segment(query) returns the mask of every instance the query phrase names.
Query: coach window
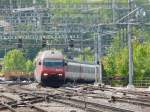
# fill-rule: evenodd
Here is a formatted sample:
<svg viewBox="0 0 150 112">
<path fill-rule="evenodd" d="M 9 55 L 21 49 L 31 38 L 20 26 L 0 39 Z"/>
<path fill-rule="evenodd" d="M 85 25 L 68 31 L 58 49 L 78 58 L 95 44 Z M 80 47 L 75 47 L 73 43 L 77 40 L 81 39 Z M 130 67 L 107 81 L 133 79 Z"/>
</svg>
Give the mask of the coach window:
<svg viewBox="0 0 150 112">
<path fill-rule="evenodd" d="M 91 70 L 90 69 L 92 68 L 88 67 L 87 68 L 87 73 L 90 73 Z"/>
<path fill-rule="evenodd" d="M 84 73 L 88 73 L 88 71 L 87 67 L 83 67 L 83 71 Z"/>
<path fill-rule="evenodd" d="M 81 65 L 82 74 L 83 73 L 85 73 L 86 69 L 87 68 L 83 65 Z"/>
<path fill-rule="evenodd" d="M 93 73 L 93 67 L 91 67 L 90 72 L 91 73 Z"/>
<path fill-rule="evenodd" d="M 77 70 L 77 73 L 80 73 L 80 66 L 76 66 Z"/>
<path fill-rule="evenodd" d="M 89 73 L 91 73 L 91 67 L 87 68 L 89 69 Z"/>
<path fill-rule="evenodd" d="M 95 73 L 95 68 L 93 66 L 92 71 L 92 73 Z"/>
<path fill-rule="evenodd" d="M 72 70 L 73 72 L 77 72 L 77 66 L 73 66 Z"/>
<path fill-rule="evenodd" d="M 38 65 L 41 65 L 41 61 L 39 61 Z"/>
<path fill-rule="evenodd" d="M 69 72 L 73 72 L 73 68 L 75 68 L 71 66 L 73 65 L 69 65 L 68 68 Z"/>
<path fill-rule="evenodd" d="M 89 73 L 90 69 L 89 67 L 85 67 L 85 71 L 83 72 L 88 73 Z"/>
</svg>

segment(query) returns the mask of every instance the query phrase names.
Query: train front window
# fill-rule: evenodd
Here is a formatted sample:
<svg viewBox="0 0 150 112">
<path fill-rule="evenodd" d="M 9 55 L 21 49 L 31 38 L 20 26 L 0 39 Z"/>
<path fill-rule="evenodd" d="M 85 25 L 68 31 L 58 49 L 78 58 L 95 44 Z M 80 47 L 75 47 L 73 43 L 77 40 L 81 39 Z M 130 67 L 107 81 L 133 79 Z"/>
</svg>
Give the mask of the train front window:
<svg viewBox="0 0 150 112">
<path fill-rule="evenodd" d="M 48 59 L 44 59 L 43 64 L 44 66 L 49 67 L 63 67 L 64 63 L 64 61 L 62 60 L 56 60 Z"/>
</svg>

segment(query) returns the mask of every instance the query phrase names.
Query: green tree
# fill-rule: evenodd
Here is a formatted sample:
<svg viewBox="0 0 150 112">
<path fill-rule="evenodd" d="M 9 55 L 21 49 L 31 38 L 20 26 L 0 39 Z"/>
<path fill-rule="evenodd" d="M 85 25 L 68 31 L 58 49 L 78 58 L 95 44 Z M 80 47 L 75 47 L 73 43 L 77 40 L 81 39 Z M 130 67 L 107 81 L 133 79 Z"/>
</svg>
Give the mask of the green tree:
<svg viewBox="0 0 150 112">
<path fill-rule="evenodd" d="M 150 43 L 148 42 L 143 43 L 145 44 L 141 44 L 138 42 L 137 41 L 134 45 L 134 50 L 133 55 L 134 59 L 133 57 L 134 61 L 134 69 L 135 79 L 140 79 L 138 80 L 143 79 L 145 78 L 143 77 L 149 77 L 150 75 L 150 67 L 149 69 L 150 63 Z"/>
<path fill-rule="evenodd" d="M 78 55 L 78 57 L 77 57 L 80 61 L 86 61 L 88 63 L 94 63 L 94 56 L 90 48 L 84 48 L 83 51 L 83 53 Z M 85 59 L 86 60 L 84 60 L 84 59 Z"/>
<path fill-rule="evenodd" d="M 13 49 L 15 50 L 12 50 L 8 52 L 7 53 L 4 57 L 3 63 L 4 63 L 3 71 L 5 72 L 14 71 L 25 71 L 25 66 L 26 60 L 23 54 L 24 53 L 19 50 Z"/>
<path fill-rule="evenodd" d="M 143 77 L 149 77 L 150 75 L 150 67 L 149 69 L 150 63 L 150 44 L 149 42 L 141 43 L 143 44 L 139 43 L 141 42 L 135 41 L 133 43 L 133 54 L 134 70 L 134 79 L 138 79 L 141 80 L 145 78 Z M 113 76 L 117 75 L 122 76 L 128 76 L 128 49 L 126 46 L 124 49 L 123 47 L 120 51 L 112 53 L 107 56 L 103 57 L 103 63 L 105 72 L 107 76 L 113 75 Z"/>
<path fill-rule="evenodd" d="M 33 73 L 34 69 L 34 66 L 32 61 L 31 60 L 27 60 L 25 66 L 26 64 L 26 72 L 29 74 Z"/>
<path fill-rule="evenodd" d="M 132 30 L 132 38 L 133 54 L 134 72 L 134 79 L 137 80 L 141 80 L 147 78 L 145 77 L 150 77 L 150 67 L 149 69 L 150 63 L 150 48 L 149 33 L 145 30 L 140 29 L 142 28 L 137 27 L 133 27 Z M 102 61 L 104 66 L 104 75 L 108 76 L 106 77 L 115 76 L 124 76 L 128 77 L 128 51 L 127 40 L 126 43 L 123 43 L 121 38 L 118 32 L 116 35 L 116 36 L 113 41 L 112 44 L 111 48 L 109 48 L 109 54 L 106 56 L 104 56 Z M 113 84 L 116 84 L 115 80 Z"/>
</svg>

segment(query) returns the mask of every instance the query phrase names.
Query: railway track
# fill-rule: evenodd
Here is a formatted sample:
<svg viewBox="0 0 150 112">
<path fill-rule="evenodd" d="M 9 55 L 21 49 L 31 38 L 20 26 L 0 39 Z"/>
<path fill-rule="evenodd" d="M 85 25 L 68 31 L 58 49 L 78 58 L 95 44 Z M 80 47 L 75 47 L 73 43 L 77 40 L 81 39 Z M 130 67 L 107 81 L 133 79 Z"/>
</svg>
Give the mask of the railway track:
<svg viewBox="0 0 150 112">
<path fill-rule="evenodd" d="M 26 88 L 23 87 L 19 85 L 14 84 L 12 85 L 5 85 L 5 86 L 8 90 L 5 91 L 11 93 L 18 95 L 20 98 L 21 99 L 14 102 L 14 99 L 11 100 L 13 101 L 9 101 L 5 102 L 4 101 L 0 102 L 0 111 L 5 111 L 10 110 L 12 112 L 48 112 L 48 111 L 39 107 L 35 105 L 36 103 L 45 102 L 47 103 L 46 95 L 47 93 L 37 89 L 38 90 L 33 90 Z M 7 98 L 5 99 L 9 99 L 9 97 L 8 96 L 3 96 Z M 23 110 L 25 111 L 22 111 Z"/>
<path fill-rule="evenodd" d="M 0 102 L 0 111 L 4 111 L 4 112 L 8 110 L 12 112 L 49 112 L 33 105 L 35 103 L 40 102 L 46 100 L 41 97 L 36 97 L 29 93 L 32 91 L 28 91 L 22 90 L 20 88 L 19 89 L 20 85 L 25 85 L 29 83 L 24 84 L 26 83 L 19 83 L 19 85 L 18 87 L 18 83 L 7 83 L 4 85 L 6 89 L 4 92 L 12 93 L 18 96 L 19 98 L 20 96 L 20 99 L 16 99 L 9 96 L 5 95 L 0 96 L 1 97 Z"/>
<path fill-rule="evenodd" d="M 113 107 L 108 105 L 104 105 L 97 103 L 90 102 L 88 101 L 84 101 L 80 99 L 75 99 L 71 97 L 74 96 L 83 96 L 83 94 L 81 94 L 86 92 L 84 92 L 78 93 L 77 91 L 73 89 L 74 90 L 68 89 L 61 89 L 63 88 L 59 89 L 61 88 L 58 89 L 56 90 L 62 93 L 58 94 L 47 94 L 49 93 L 41 94 L 38 93 L 36 94 L 41 96 L 42 94 L 48 101 L 52 101 L 60 103 L 67 105 L 68 105 L 78 108 L 88 111 L 95 112 L 102 112 L 102 110 L 107 110 L 107 112 L 111 111 L 112 112 L 135 112 L 130 110 L 118 108 L 117 107 Z M 25 90 L 29 90 L 27 89 L 25 88 Z"/>
<path fill-rule="evenodd" d="M 94 98 L 104 99 L 111 100 L 109 99 L 114 100 L 116 101 L 114 102 L 123 102 L 132 104 L 139 105 L 143 106 L 150 107 L 150 97 L 147 95 L 148 96 L 143 95 L 141 96 L 142 93 L 143 93 L 145 92 L 141 92 L 139 94 L 135 93 L 135 95 L 133 91 L 131 93 L 129 90 L 129 94 L 126 90 L 126 94 L 130 95 L 131 94 L 135 96 L 133 97 L 131 97 L 124 95 L 120 97 L 119 97 L 116 95 L 112 95 L 108 96 L 103 93 L 100 95 L 98 92 L 98 94 L 93 92 L 93 90 L 97 90 L 97 88 L 95 88 L 94 89 L 91 85 L 90 87 L 84 87 L 83 90 L 85 91 L 81 91 L 79 92 L 74 89 L 69 89 L 64 91 L 63 89 L 61 90 L 60 88 L 60 91 L 62 91 L 72 94 L 76 95 L 80 95 L 87 94 L 87 96 Z M 116 93 L 116 90 L 111 88 L 106 88 L 107 89 L 105 90 L 105 88 L 98 88 L 98 89 L 102 90 L 100 91 L 107 91 L 111 90 L 109 91 Z M 119 91 L 119 92 L 124 94 L 123 92 L 125 91 Z M 93 95 L 88 95 L 88 94 L 92 94 Z M 72 91 L 67 91 L 70 90 Z M 146 93 L 147 94 L 148 94 L 148 92 Z M 111 98 L 113 97 L 114 99 Z"/>
<path fill-rule="evenodd" d="M 45 110 L 44 110 L 33 105 L 31 104 L 35 103 L 46 100 L 44 98 L 36 97 L 32 97 L 34 98 L 29 98 L 25 99 L 25 98 L 19 101 L 14 100 L 8 101 L 5 100 L 4 102 L 1 98 L 0 107 L 0 111 L 9 110 L 13 112 L 49 112 Z M 4 96 L 3 97 L 8 99 L 12 99 L 12 98 Z"/>
<path fill-rule="evenodd" d="M 141 92 L 137 91 L 129 90 L 117 90 L 113 88 L 99 87 L 95 87 L 92 86 L 84 88 L 86 90 L 90 90 L 91 92 L 91 94 L 95 94 L 95 96 L 92 95 L 91 97 L 89 94 L 90 97 L 104 99 L 108 99 L 108 100 L 112 97 L 116 98 L 114 100 L 119 102 L 123 102 L 130 103 L 132 104 L 145 106 L 150 107 L 150 92 L 146 91 L 148 92 L 139 91 Z M 93 90 L 97 90 L 106 91 L 104 92 L 108 91 L 113 93 L 114 95 L 112 96 L 107 96 L 103 94 L 100 96 L 101 95 L 93 92 L 92 92 Z M 123 95 L 122 97 L 118 97 L 117 95 L 114 94 L 118 94 L 116 93 L 122 93 Z M 134 97 L 129 96 L 131 95 Z"/>
<path fill-rule="evenodd" d="M 0 105 L 0 109 L 8 109 L 14 112 L 14 108 L 15 110 L 15 112 L 18 112 L 18 109 L 27 108 L 29 109 L 27 110 L 32 110 L 33 112 L 37 111 L 38 112 L 47 112 L 46 110 L 36 107 L 34 104 L 41 102 L 44 102 L 49 103 L 54 102 L 72 107 L 78 108 L 84 110 L 84 111 L 95 112 L 104 112 L 102 111 L 111 112 L 135 112 L 134 110 L 126 109 L 127 108 L 118 107 L 111 105 L 101 104 L 98 102 L 93 102 L 88 100 L 84 100 L 79 98 L 80 96 L 82 97 L 86 96 L 86 98 L 85 99 L 89 97 L 95 98 L 101 100 L 101 99 L 105 99 L 108 101 L 110 100 L 111 96 L 100 96 L 100 94 L 92 91 L 97 90 L 94 86 L 94 88 L 92 88 L 89 86 L 82 86 L 80 89 L 76 88 L 52 88 L 43 88 L 41 89 L 37 88 L 35 89 L 27 88 L 21 85 L 21 86 L 16 84 L 12 85 L 7 85 L 8 89 L 13 93 L 17 94 L 20 98 L 21 96 L 21 100 L 17 101 L 17 104 L 16 102 L 10 103 L 12 102 L 6 102 L 8 103 L 1 102 L 2 108 Z M 115 102 L 132 103 L 130 104 L 145 106 L 145 107 L 149 107 L 150 105 L 150 101 L 145 99 L 127 97 L 127 96 L 122 97 L 114 96 L 115 98 Z M 76 96 L 78 96 L 78 98 L 73 98 Z M 103 92 L 102 88 L 99 89 Z M 94 95 L 96 96 L 91 96 L 91 94 Z M 113 90 L 112 88 L 111 92 Z M 113 103 L 114 102 L 110 103 L 113 104 Z"/>
<path fill-rule="evenodd" d="M 44 110 L 33 105 L 32 104 L 37 102 L 44 101 L 45 99 L 37 97 L 29 98 L 23 99 L 18 101 L 10 97 L 6 96 L 0 96 L 4 98 L 2 100 L 1 98 L 0 105 L 0 111 L 10 110 L 12 112 L 49 112 L 45 110 Z"/>
<path fill-rule="evenodd" d="M 86 101 L 80 99 L 76 99 L 68 97 L 56 96 L 48 96 L 49 100 L 61 103 L 72 106 L 77 107 L 83 109 L 87 111 L 94 112 L 101 112 L 105 111 L 110 112 L 135 112 L 130 110 L 124 109 L 123 109 L 115 107 L 102 104 L 92 102 Z"/>
<path fill-rule="evenodd" d="M 145 97 L 133 96 L 128 96 L 124 95 L 119 97 L 119 96 L 115 94 L 111 95 L 108 95 L 110 96 L 103 94 L 105 93 L 100 93 L 102 94 L 90 94 L 86 96 L 91 97 L 95 99 L 106 99 L 111 102 L 122 102 L 132 104 L 139 105 L 143 106 L 150 107 L 150 101 L 149 97 Z"/>
</svg>

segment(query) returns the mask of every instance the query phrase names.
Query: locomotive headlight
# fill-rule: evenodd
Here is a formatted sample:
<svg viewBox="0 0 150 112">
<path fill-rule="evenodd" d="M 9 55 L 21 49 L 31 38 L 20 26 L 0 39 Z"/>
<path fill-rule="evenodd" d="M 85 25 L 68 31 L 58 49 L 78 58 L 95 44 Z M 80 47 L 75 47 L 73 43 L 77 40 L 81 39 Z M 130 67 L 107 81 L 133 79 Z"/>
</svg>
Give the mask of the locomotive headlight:
<svg viewBox="0 0 150 112">
<path fill-rule="evenodd" d="M 62 76 L 64 74 L 59 74 L 57 75 Z"/>
<path fill-rule="evenodd" d="M 46 76 L 49 74 L 45 73 L 42 75 Z"/>
</svg>

